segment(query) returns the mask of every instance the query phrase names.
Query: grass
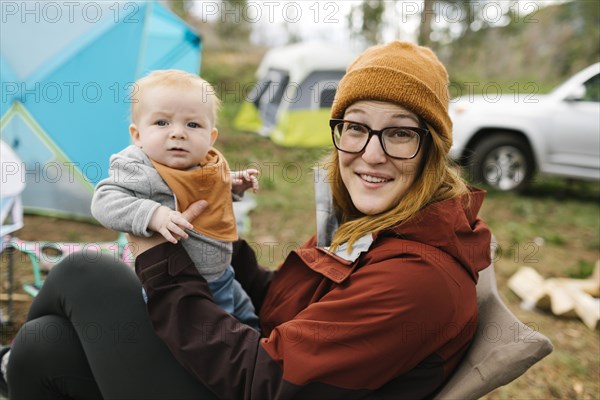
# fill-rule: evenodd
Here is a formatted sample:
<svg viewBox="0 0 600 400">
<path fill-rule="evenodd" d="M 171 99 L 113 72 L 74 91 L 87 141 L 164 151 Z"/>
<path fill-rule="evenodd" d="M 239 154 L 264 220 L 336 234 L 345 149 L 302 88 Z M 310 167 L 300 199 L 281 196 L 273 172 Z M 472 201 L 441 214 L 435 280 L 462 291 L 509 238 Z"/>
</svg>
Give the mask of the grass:
<svg viewBox="0 0 600 400">
<path fill-rule="evenodd" d="M 540 264 L 545 266 L 544 270 L 553 275 L 566 275 L 581 262 L 593 265 L 598 256 L 600 223 L 600 213 L 598 205 L 600 198 L 600 189 L 597 183 L 580 184 L 578 190 L 570 188 L 568 182 L 559 182 L 555 180 L 537 180 L 528 192 L 520 195 L 511 193 L 490 192 L 481 213 L 491 227 L 498 240 L 502 255 L 513 264 Z"/>
</svg>

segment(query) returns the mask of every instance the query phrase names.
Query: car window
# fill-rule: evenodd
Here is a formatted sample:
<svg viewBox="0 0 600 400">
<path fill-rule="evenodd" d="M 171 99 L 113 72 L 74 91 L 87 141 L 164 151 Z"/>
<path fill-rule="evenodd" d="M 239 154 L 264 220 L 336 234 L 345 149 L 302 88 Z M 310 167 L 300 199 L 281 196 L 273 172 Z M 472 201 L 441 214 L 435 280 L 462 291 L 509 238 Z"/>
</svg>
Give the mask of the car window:
<svg viewBox="0 0 600 400">
<path fill-rule="evenodd" d="M 585 89 L 585 94 L 582 99 L 584 101 L 596 102 L 600 102 L 600 75 L 596 75 L 584 83 Z"/>
</svg>

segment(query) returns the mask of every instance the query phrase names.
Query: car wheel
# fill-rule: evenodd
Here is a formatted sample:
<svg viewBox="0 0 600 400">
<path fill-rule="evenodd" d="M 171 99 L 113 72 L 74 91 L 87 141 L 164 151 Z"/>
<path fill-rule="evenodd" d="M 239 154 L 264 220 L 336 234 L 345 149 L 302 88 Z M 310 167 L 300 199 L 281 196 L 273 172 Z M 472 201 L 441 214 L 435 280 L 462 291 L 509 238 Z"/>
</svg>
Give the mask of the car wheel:
<svg viewBox="0 0 600 400">
<path fill-rule="evenodd" d="M 523 138 L 505 133 L 496 133 L 485 137 L 476 143 L 473 149 L 472 163 L 470 167 L 470 171 L 474 181 L 483 183 L 501 191 L 521 191 L 527 187 L 533 175 L 534 169 L 533 157 L 529 145 Z"/>
</svg>

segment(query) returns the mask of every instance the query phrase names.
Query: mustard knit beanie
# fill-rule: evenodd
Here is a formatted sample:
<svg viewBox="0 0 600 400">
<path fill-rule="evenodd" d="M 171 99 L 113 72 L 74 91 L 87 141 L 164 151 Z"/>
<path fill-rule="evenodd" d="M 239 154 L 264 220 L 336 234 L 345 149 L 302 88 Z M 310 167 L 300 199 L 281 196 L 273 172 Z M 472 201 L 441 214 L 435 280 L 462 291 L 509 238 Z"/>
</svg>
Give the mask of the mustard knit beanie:
<svg viewBox="0 0 600 400">
<path fill-rule="evenodd" d="M 345 111 L 351 104 L 363 100 L 374 100 L 395 103 L 411 111 L 422 118 L 442 140 L 447 154 L 452 144 L 452 123 L 448 113 L 449 94 L 448 89 L 448 73 L 434 53 L 428 48 L 415 45 L 411 43 L 397 41 L 384 45 L 378 45 L 369 48 L 349 65 L 345 74 L 339 83 L 331 112 L 331 118 L 342 119 Z"/>
</svg>

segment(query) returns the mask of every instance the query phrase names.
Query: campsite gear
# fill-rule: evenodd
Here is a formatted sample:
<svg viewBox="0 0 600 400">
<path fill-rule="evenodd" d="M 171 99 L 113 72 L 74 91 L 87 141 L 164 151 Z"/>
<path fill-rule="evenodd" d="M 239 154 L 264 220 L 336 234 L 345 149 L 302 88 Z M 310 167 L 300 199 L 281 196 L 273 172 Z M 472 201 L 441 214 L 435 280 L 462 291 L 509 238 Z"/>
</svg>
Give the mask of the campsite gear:
<svg viewBox="0 0 600 400">
<path fill-rule="evenodd" d="M 0 238 L 10 234 L 20 229 L 23 225 L 23 215 L 21 195 L 25 187 L 25 183 L 22 178 L 22 170 L 23 166 L 21 160 L 9 145 L 7 145 L 4 141 L 0 140 L 0 147 L 2 187 L 0 194 Z"/>
<path fill-rule="evenodd" d="M 480 272 L 477 286 L 477 300 L 479 312 L 479 320 L 476 334 L 467 352 L 450 379 L 437 394 L 434 398 L 439 400 L 450 399 L 478 399 L 486 394 L 499 387 L 507 384 L 524 374 L 528 369 L 553 351 L 553 346 L 551 342 L 546 336 L 520 321 L 504 304 L 498 292 L 494 268 L 493 265 Z M 496 242 L 492 242 L 492 249 L 496 247 Z"/>
<path fill-rule="evenodd" d="M 242 91 L 248 94 L 234 121 L 234 125 L 237 129 L 254 132 L 271 138 L 276 143 L 284 146 L 317 147 L 331 146 L 330 133 L 328 127 L 329 113 L 339 80 L 344 75 L 347 65 L 358 55 L 345 47 L 317 42 L 307 42 L 271 49 L 266 53 L 256 73 L 258 79 L 257 83 L 247 87 Z"/>
<path fill-rule="evenodd" d="M 13 269 L 14 265 L 13 250 L 8 244 L 12 238 L 12 234 L 23 226 L 23 215 L 21 195 L 25 188 L 25 184 L 22 178 L 22 162 L 13 150 L 7 144 L 0 140 L 1 183 L 0 198 L 0 237 L 2 241 L 0 251 L 0 253 L 7 251 L 6 278 L 0 277 L 2 280 L 6 279 L 7 285 L 7 317 L 3 315 L 2 310 L 0 310 L 0 324 L 12 322 L 13 312 Z"/>
<path fill-rule="evenodd" d="M 90 206 L 94 185 L 107 175 L 109 156 L 127 146 L 131 140 L 128 133 L 130 96 L 134 81 L 151 70 L 173 68 L 198 72 L 200 53 L 200 38 L 181 20 L 158 2 L 101 2 L 85 1 L 69 6 L 59 2 L 13 2 L 13 12 L 3 14 L 0 63 L 1 99 L 0 136 L 23 160 L 23 176 L 26 186 L 22 196 L 26 210 L 51 215 L 68 216 L 91 219 Z M 39 18 L 22 8 L 37 9 L 43 18 Z"/>
<path fill-rule="evenodd" d="M 120 233 L 115 241 L 86 243 L 76 242 L 25 241 L 13 236 L 2 246 L 16 250 L 23 253 L 28 257 L 32 267 L 33 275 L 33 282 L 27 282 L 23 284 L 23 290 L 34 298 L 37 295 L 44 281 L 44 274 L 60 262 L 71 257 L 78 252 L 85 254 L 88 260 L 95 260 L 102 254 L 107 254 L 112 255 L 115 260 L 118 260 L 132 267 L 135 259 L 131 251 L 124 233 Z"/>
</svg>

